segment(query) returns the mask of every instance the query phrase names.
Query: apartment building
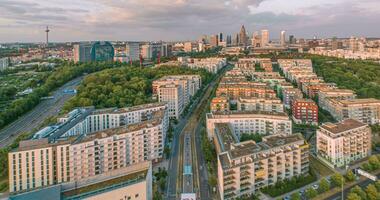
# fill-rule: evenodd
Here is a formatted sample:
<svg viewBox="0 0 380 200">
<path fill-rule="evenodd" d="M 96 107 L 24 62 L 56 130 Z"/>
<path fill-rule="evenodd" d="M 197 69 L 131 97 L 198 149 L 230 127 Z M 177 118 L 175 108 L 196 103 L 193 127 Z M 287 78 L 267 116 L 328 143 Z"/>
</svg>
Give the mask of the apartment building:
<svg viewBox="0 0 380 200">
<path fill-rule="evenodd" d="M 356 93 L 355 95 L 354 91 L 346 89 L 340 89 L 336 88 L 332 89 L 327 88 L 319 90 L 318 95 L 318 105 L 323 109 L 327 110 L 327 102 L 326 104 L 327 98 L 333 98 L 339 100 L 343 100 L 347 99 L 347 100 L 356 98 Z"/>
<path fill-rule="evenodd" d="M 167 103 L 168 107 L 169 117 L 179 119 L 185 107 L 185 100 L 184 90 L 181 85 L 173 84 L 169 84 L 167 85 L 162 85 L 157 88 L 158 98 L 159 102 L 163 102 Z"/>
<path fill-rule="evenodd" d="M 307 124 L 318 125 L 318 108 L 317 104 L 313 101 L 309 99 L 295 99 L 292 104 L 292 117 L 294 122 L 298 124 Z"/>
<path fill-rule="evenodd" d="M 42 134 L 38 131 L 31 140 L 21 141 L 19 147 L 8 154 L 9 166 L 9 178 L 10 192 L 26 191 L 59 183 L 81 179 L 104 173 L 130 165 L 148 160 L 157 162 L 161 159 L 169 121 L 167 109 L 165 105 L 160 108 L 149 105 L 153 107 L 140 109 L 133 107 L 127 112 L 123 112 L 119 115 L 121 119 L 118 127 L 112 127 L 94 132 L 84 132 L 80 134 L 66 137 L 62 137 L 67 129 L 67 126 Z M 104 125 L 107 120 L 100 123 Z M 77 117 L 72 121 L 77 121 Z M 125 113 L 126 117 L 122 118 Z M 103 111 L 100 113 L 107 113 Z"/>
<path fill-rule="evenodd" d="M 204 69 L 211 73 L 213 73 L 215 74 L 221 69 L 227 65 L 227 59 L 225 58 L 220 58 L 216 57 L 210 58 L 195 58 L 183 57 L 179 57 L 178 59 L 183 65 L 193 69 Z"/>
<path fill-rule="evenodd" d="M 371 131 L 370 127 L 366 124 L 361 122 L 354 119 L 347 119 L 335 124 L 331 123 L 326 123 L 320 126 L 320 127 L 317 131 L 317 154 L 319 158 L 328 164 L 333 167 L 343 167 L 355 161 L 359 160 L 368 156 L 371 154 Z"/>
<path fill-rule="evenodd" d="M 339 121 L 351 118 L 367 124 L 375 124 L 379 123 L 380 109 L 380 100 L 371 98 L 365 99 L 352 99 L 342 100 L 331 98 L 327 98 L 326 103 L 326 110 L 330 112 L 330 113 L 335 119 Z"/>
<path fill-rule="evenodd" d="M 158 88 L 163 85 L 174 84 L 180 85 L 183 89 L 184 95 L 184 101 L 185 105 L 189 104 L 191 99 L 197 92 L 201 87 L 201 79 L 200 75 L 173 75 L 169 76 L 165 76 L 161 78 L 154 81 L 153 80 L 152 86 L 152 90 L 153 98 L 157 100 L 158 94 Z"/>
<path fill-rule="evenodd" d="M 261 60 L 260 61 L 260 68 L 261 68 L 266 72 L 272 72 L 273 70 L 272 63 L 270 59 L 263 59 Z"/>
<path fill-rule="evenodd" d="M 23 200 L 27 199 L 31 200 L 46 199 L 62 200 L 69 199 L 86 199 L 90 200 L 107 199 L 118 199 L 149 200 L 153 198 L 152 189 L 152 167 L 150 161 L 143 162 L 102 174 L 74 181 L 62 183 L 56 185 L 48 186 L 21 193 L 13 193 L 10 197 L 11 200 Z"/>
<path fill-rule="evenodd" d="M 284 106 L 287 108 L 290 108 L 294 100 L 298 99 L 303 98 L 303 96 L 302 91 L 297 88 L 286 88 L 282 89 L 282 94 Z"/>
<path fill-rule="evenodd" d="M 239 84 L 232 84 L 228 85 L 219 85 L 219 86 L 216 91 L 216 96 L 225 96 L 229 98 L 231 100 L 236 100 L 240 97 L 248 97 L 267 98 L 275 98 L 276 96 L 276 92 L 272 89 L 267 86 L 260 86 L 252 84 L 245 84 L 247 85 Z"/>
<path fill-rule="evenodd" d="M 228 98 L 221 96 L 219 97 L 214 97 L 211 101 L 210 109 L 212 112 L 217 111 L 228 111 L 230 110 L 230 106 L 229 103 Z"/>
<path fill-rule="evenodd" d="M 232 131 L 228 124 L 224 123 L 220 123 L 215 126 L 215 131 L 214 142 L 217 150 L 218 158 L 218 187 L 221 199 L 235 199 L 244 195 L 254 194 L 264 187 L 275 184 L 278 181 L 291 178 L 295 176 L 304 175 L 308 173 L 309 169 L 309 147 L 303 138 L 301 134 L 297 134 L 287 135 L 281 134 L 264 137 L 262 142 L 258 143 L 251 141 L 239 142 L 234 136 Z"/>
<path fill-rule="evenodd" d="M 280 99 L 276 98 L 271 98 L 273 99 L 268 98 L 264 98 L 246 97 L 239 97 L 237 101 L 237 110 L 242 111 L 258 111 L 277 112 L 284 112 L 284 107 Z"/>
<path fill-rule="evenodd" d="M 333 89 L 337 88 L 335 83 L 326 83 L 320 82 L 322 83 L 304 83 L 303 86 L 303 92 L 308 95 L 309 98 L 313 98 L 317 97 L 318 92 L 323 89 Z"/>
<path fill-rule="evenodd" d="M 292 123 L 287 114 L 285 113 L 268 112 L 262 111 L 231 111 L 227 112 L 214 112 L 206 114 L 207 131 L 210 140 L 213 136 L 216 123 L 229 123 L 231 126 L 236 137 L 240 139 L 240 136 L 244 133 L 251 134 L 258 133 L 264 135 L 281 134 L 279 133 L 287 134 L 291 134 L 292 128 Z"/>
</svg>

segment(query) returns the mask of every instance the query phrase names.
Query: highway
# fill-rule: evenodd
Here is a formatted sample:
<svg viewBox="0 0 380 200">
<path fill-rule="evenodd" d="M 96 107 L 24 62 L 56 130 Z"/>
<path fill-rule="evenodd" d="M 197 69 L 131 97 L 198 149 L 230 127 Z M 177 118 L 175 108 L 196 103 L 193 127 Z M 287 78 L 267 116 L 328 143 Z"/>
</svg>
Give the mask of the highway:
<svg viewBox="0 0 380 200">
<path fill-rule="evenodd" d="M 47 118 L 58 115 L 65 102 L 76 94 L 65 94 L 63 91 L 67 89 L 73 89 L 78 86 L 81 81 L 84 77 L 79 77 L 68 82 L 61 87 L 54 91 L 52 95 L 50 95 L 55 97 L 52 99 L 46 99 L 41 101 L 35 108 L 24 115 L 20 117 L 15 121 L 4 128 L 0 130 L 0 147 L 2 148 L 7 146 L 11 144 L 15 139 L 19 135 L 23 133 L 32 131 L 40 127 Z"/>
</svg>

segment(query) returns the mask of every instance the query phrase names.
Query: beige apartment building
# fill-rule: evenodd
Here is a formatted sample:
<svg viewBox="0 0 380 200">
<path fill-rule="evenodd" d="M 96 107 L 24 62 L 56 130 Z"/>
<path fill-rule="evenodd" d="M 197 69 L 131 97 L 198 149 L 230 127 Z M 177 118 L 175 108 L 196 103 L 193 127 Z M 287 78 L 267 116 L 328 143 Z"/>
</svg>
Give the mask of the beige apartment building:
<svg viewBox="0 0 380 200">
<path fill-rule="evenodd" d="M 197 92 L 201 87 L 201 76 L 199 75 L 172 75 L 170 76 L 165 76 L 161 78 L 154 81 L 153 80 L 152 87 L 152 91 L 153 97 L 155 100 L 158 96 L 158 88 L 163 85 L 175 84 L 180 85 L 182 86 L 184 93 L 184 100 L 186 105 L 189 104 L 189 103 L 191 99 Z"/>
<path fill-rule="evenodd" d="M 330 113 L 335 119 L 339 121 L 351 118 L 367 124 L 375 124 L 379 123 L 380 109 L 380 100 L 372 98 L 366 99 L 352 99 L 342 100 L 331 98 L 327 98 L 326 103 L 326 110 L 330 112 Z"/>
<path fill-rule="evenodd" d="M 262 142 L 258 143 L 252 141 L 239 142 L 233 133 L 232 129 L 228 123 L 217 123 L 215 126 L 214 142 L 217 150 L 218 158 L 218 187 L 220 195 L 220 199 L 235 199 L 244 195 L 253 194 L 266 186 L 275 184 L 278 181 L 291 178 L 295 176 L 304 175 L 308 173 L 309 169 L 309 145 L 306 143 L 301 134 L 294 134 L 290 135 L 282 134 L 268 136 L 264 137 Z"/>
<path fill-rule="evenodd" d="M 141 162 L 146 161 L 158 162 L 162 159 L 164 146 L 168 124 L 167 110 L 158 110 L 151 113 L 146 120 L 136 123 L 108 129 L 92 133 L 51 140 L 48 137 L 44 138 L 21 141 L 19 147 L 8 154 L 9 166 L 9 188 L 10 192 L 26 191 L 59 183 L 71 181 L 79 180 L 108 172 Z"/>
<path fill-rule="evenodd" d="M 325 110 L 329 109 L 328 108 L 327 101 L 328 98 L 338 99 L 336 100 L 355 99 L 356 97 L 356 93 L 355 95 L 354 91 L 346 89 L 340 89 L 336 88 L 332 89 L 327 88 L 319 90 L 318 95 L 318 101 L 319 107 L 320 107 Z"/>
<path fill-rule="evenodd" d="M 238 139 L 244 133 L 251 134 L 260 133 L 258 134 L 266 135 L 281 134 L 279 133 L 291 135 L 292 129 L 292 123 L 287 114 L 285 113 L 268 112 L 262 111 L 231 111 L 227 112 L 211 112 L 206 115 L 207 131 L 209 139 L 213 138 L 215 126 L 216 123 L 228 123 L 231 125 L 233 132 Z"/>
<path fill-rule="evenodd" d="M 239 97 L 237 101 L 237 110 L 242 111 L 258 111 L 277 112 L 284 112 L 284 107 L 280 99 L 276 98 L 265 98 L 243 97 Z"/>
<path fill-rule="evenodd" d="M 187 97 L 185 97 L 183 88 L 181 85 L 173 84 L 170 84 L 166 85 L 162 85 L 157 88 L 158 97 L 158 101 L 167 103 L 168 107 L 169 117 L 179 119 L 186 105 L 184 99 Z"/>
<path fill-rule="evenodd" d="M 320 126 L 319 130 L 317 130 L 317 154 L 320 159 L 324 161 L 328 164 L 333 167 L 342 167 L 351 163 L 355 161 L 366 157 L 371 154 L 371 131 L 370 127 L 366 124 L 356 120 L 352 119 L 347 119 L 343 121 L 335 124 L 331 123 L 326 123 Z"/>
<path fill-rule="evenodd" d="M 212 112 L 217 111 L 229 111 L 230 109 L 230 107 L 229 102 L 227 97 L 219 96 L 221 97 L 215 97 L 211 100 L 210 109 Z"/>
</svg>

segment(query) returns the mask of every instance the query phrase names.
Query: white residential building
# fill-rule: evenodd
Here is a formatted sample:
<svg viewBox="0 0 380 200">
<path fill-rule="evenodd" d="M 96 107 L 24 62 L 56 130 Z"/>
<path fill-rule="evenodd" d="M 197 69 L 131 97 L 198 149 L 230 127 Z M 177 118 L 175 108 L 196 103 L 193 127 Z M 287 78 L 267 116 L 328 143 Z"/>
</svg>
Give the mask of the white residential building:
<svg viewBox="0 0 380 200">
<path fill-rule="evenodd" d="M 168 107 L 168 109 L 169 117 L 179 119 L 185 107 L 185 98 L 186 98 L 184 89 L 181 85 L 173 84 L 170 84 L 166 85 L 162 85 L 157 88 L 157 90 L 158 98 L 159 102 L 163 102 L 167 103 Z"/>
<path fill-rule="evenodd" d="M 353 119 L 348 119 L 341 122 L 335 124 L 331 123 L 326 123 L 320 126 L 317 132 L 317 154 L 319 158 L 324 161 L 328 164 L 333 167 L 343 167 L 355 161 L 359 160 L 368 156 L 371 154 L 371 131 L 370 127 L 366 124 Z"/>
<path fill-rule="evenodd" d="M 281 113 L 258 111 L 231 111 L 227 112 L 223 111 L 224 112 L 214 112 L 206 114 L 207 132 L 210 140 L 214 135 L 215 123 L 229 123 L 231 126 L 236 137 L 239 138 L 243 133 L 252 134 L 256 134 L 256 133 L 264 135 L 283 134 L 288 134 L 288 135 L 292 133 L 292 123 L 287 114 L 285 113 Z"/>
</svg>

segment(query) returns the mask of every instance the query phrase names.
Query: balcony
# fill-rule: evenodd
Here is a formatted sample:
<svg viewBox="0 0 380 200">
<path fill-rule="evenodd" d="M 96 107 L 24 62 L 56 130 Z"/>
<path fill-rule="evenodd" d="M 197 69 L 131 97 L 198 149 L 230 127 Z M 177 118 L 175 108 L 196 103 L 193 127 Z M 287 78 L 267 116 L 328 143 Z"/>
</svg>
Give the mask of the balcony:
<svg viewBox="0 0 380 200">
<path fill-rule="evenodd" d="M 236 173 L 232 170 L 228 170 L 230 171 L 226 171 L 222 174 L 225 176 L 228 176 L 233 174 Z"/>
<path fill-rule="evenodd" d="M 231 181 L 224 182 L 224 186 L 228 186 L 232 184 L 235 184 L 235 181 L 231 180 Z"/>
</svg>

